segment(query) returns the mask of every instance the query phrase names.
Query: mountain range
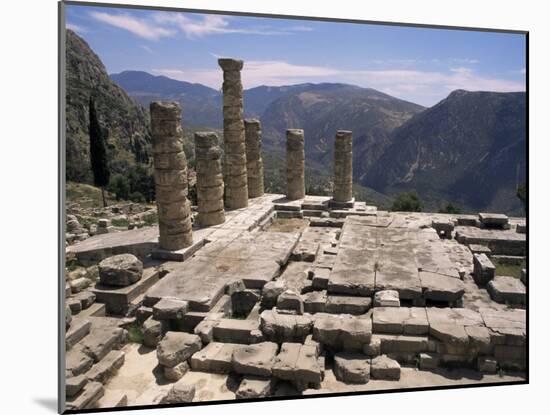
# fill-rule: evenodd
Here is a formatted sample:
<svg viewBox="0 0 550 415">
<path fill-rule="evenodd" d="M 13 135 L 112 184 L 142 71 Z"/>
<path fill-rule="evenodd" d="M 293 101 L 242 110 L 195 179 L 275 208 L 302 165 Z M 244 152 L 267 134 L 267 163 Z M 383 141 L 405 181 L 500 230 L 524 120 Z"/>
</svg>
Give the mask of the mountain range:
<svg viewBox="0 0 550 415">
<path fill-rule="evenodd" d="M 524 92 L 510 93 L 455 91 L 433 107 L 428 108 L 396 98 L 373 89 L 338 83 L 304 84 L 281 86 L 261 86 L 244 90 L 245 116 L 261 118 L 266 174 L 284 175 L 284 138 L 286 128 L 303 128 L 305 132 L 307 177 L 306 182 L 325 183 L 328 189 L 331 182 L 334 135 L 338 129 L 352 130 L 354 137 L 354 184 L 374 203 L 390 200 L 398 193 L 413 190 L 418 192 L 427 210 L 436 210 L 450 202 L 467 212 L 489 210 L 523 215 L 522 206 L 515 194 L 517 185 L 525 181 L 526 161 L 526 96 Z M 99 85 L 105 96 L 105 125 L 109 126 L 112 145 L 121 150 L 126 160 L 144 158 L 135 151 L 136 147 L 148 149 L 148 106 L 151 100 L 177 100 L 182 104 L 184 130 L 211 129 L 218 130 L 223 126 L 220 91 L 199 84 L 180 81 L 139 71 L 127 71 L 107 76 L 103 64 L 84 41 L 70 31 L 72 64 L 68 65 L 67 110 L 72 119 L 67 145 L 67 164 L 69 176 L 69 161 L 82 165 L 86 161 L 77 159 L 75 152 L 85 150 L 85 146 L 74 146 L 76 130 L 79 144 L 83 143 L 87 114 L 83 111 L 85 95 Z M 266 183 L 279 183 L 276 191 L 284 191 L 284 177 L 266 177 Z"/>
</svg>

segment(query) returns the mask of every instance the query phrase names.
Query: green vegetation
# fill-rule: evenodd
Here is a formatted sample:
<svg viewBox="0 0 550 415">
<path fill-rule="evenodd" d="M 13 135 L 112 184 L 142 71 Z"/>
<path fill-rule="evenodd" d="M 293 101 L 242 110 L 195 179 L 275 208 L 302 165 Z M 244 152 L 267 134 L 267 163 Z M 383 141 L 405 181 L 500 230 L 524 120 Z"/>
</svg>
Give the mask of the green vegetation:
<svg viewBox="0 0 550 415">
<path fill-rule="evenodd" d="M 144 335 L 141 327 L 137 325 L 132 325 L 127 328 L 127 329 L 129 337 L 129 342 L 135 343 L 139 343 L 139 344 L 143 343 L 143 339 Z"/>
<path fill-rule="evenodd" d="M 103 207 L 101 190 L 91 185 L 83 183 L 67 182 L 65 192 L 67 203 L 75 202 L 80 204 L 83 207 Z M 104 195 L 108 203 L 114 201 L 114 196 L 108 192 Z"/>
<path fill-rule="evenodd" d="M 116 199 L 117 201 L 124 200 L 129 200 L 130 188 L 128 181 L 126 177 L 120 174 L 115 174 L 111 179 L 107 188 L 111 193 L 115 194 Z"/>
<path fill-rule="evenodd" d="M 123 227 L 127 228 L 129 224 L 128 220 L 125 218 L 114 218 L 111 220 L 111 224 L 116 227 Z"/>
<path fill-rule="evenodd" d="M 522 203 L 524 211 L 526 210 L 527 196 L 527 188 L 526 183 L 522 183 L 524 184 L 518 186 L 516 191 L 516 195 L 520 200 Z"/>
<path fill-rule="evenodd" d="M 108 162 L 106 144 L 106 135 L 100 125 L 95 106 L 95 101 L 92 95 L 90 96 L 89 103 L 89 129 L 90 151 L 90 157 L 93 176 L 95 186 L 101 188 L 103 204 L 106 208 L 105 187 L 109 184 L 110 174 L 108 166 Z"/>
<path fill-rule="evenodd" d="M 519 264 L 511 264 L 510 262 L 497 259 L 493 257 L 491 261 L 495 266 L 495 275 L 502 276 L 511 276 L 517 278 L 521 278 L 521 270 L 526 268 L 526 261 L 522 260 Z"/>
<path fill-rule="evenodd" d="M 416 192 L 412 191 L 399 194 L 394 201 L 391 209 L 392 211 L 415 212 L 421 212 L 423 207 L 422 201 Z"/>
<path fill-rule="evenodd" d="M 439 213 L 455 214 L 459 214 L 461 213 L 461 209 L 451 203 L 448 203 L 446 206 L 440 209 L 439 208 Z"/>
</svg>

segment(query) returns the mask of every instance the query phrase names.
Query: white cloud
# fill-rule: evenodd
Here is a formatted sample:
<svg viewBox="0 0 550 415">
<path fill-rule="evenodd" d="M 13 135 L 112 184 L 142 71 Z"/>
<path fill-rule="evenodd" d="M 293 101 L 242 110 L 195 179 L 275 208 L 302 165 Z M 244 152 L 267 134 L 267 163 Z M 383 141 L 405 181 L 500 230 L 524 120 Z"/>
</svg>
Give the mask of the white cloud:
<svg viewBox="0 0 550 415">
<path fill-rule="evenodd" d="M 284 61 L 245 61 L 242 73 L 244 88 L 249 88 L 261 85 L 279 86 L 305 82 L 343 82 L 376 89 L 397 97 L 426 105 L 431 105 L 444 98 L 453 90 L 460 89 L 475 91 L 483 90 L 504 92 L 525 91 L 525 83 L 505 79 L 482 77 L 469 68 L 459 67 L 447 72 L 439 71 L 427 71 L 403 69 L 365 70 L 346 70 L 330 67 L 292 64 Z M 201 83 L 217 89 L 221 88 L 222 78 L 221 69 L 175 69 L 154 69 L 153 72 L 184 81 Z"/>
<path fill-rule="evenodd" d="M 192 18 L 180 13 L 160 12 L 153 16 L 155 22 L 159 24 L 171 24 L 177 27 L 189 38 L 199 38 L 209 35 L 232 34 L 276 35 L 287 35 L 296 32 L 312 31 L 313 28 L 306 26 L 292 26 L 281 28 L 273 28 L 269 26 L 258 26 L 246 28 L 230 26 L 231 18 L 217 15 L 203 15 L 198 18 Z"/>
<path fill-rule="evenodd" d="M 465 65 L 468 64 L 478 64 L 479 62 L 479 60 L 470 58 L 450 58 L 452 59 L 448 59 L 453 63 Z"/>
<path fill-rule="evenodd" d="M 153 53 L 153 51 L 149 46 L 145 45 L 140 45 L 141 48 L 147 52 L 151 54 Z"/>
<path fill-rule="evenodd" d="M 522 68 L 519 72 L 522 74 L 526 74 L 526 68 Z"/>
<path fill-rule="evenodd" d="M 173 36 L 176 32 L 175 30 L 162 27 L 151 23 L 146 20 L 137 18 L 126 14 L 111 14 L 103 12 L 90 12 L 91 17 L 97 20 L 108 24 L 128 31 L 140 37 L 150 40 L 157 40 L 163 37 L 168 37 Z"/>
<path fill-rule="evenodd" d="M 88 29 L 82 26 L 72 23 L 66 23 L 66 28 L 78 33 L 87 33 L 88 31 Z"/>
</svg>

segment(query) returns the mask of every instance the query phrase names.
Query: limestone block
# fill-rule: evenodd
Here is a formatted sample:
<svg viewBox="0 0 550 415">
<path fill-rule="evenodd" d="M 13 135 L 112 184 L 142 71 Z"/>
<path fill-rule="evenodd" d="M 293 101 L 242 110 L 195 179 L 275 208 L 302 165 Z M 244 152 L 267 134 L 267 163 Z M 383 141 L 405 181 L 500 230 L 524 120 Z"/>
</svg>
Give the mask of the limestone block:
<svg viewBox="0 0 550 415">
<path fill-rule="evenodd" d="M 143 272 L 143 264 L 137 257 L 131 254 L 120 254 L 105 259 L 99 263 L 99 275 L 101 283 L 108 285 L 119 286 L 127 286 L 140 280 Z"/>
<path fill-rule="evenodd" d="M 197 335 L 181 332 L 167 332 L 164 338 L 158 343 L 157 350 L 157 357 L 160 364 L 166 367 L 173 367 L 189 358 L 196 352 L 201 349 L 202 345 L 200 339 Z"/>
</svg>

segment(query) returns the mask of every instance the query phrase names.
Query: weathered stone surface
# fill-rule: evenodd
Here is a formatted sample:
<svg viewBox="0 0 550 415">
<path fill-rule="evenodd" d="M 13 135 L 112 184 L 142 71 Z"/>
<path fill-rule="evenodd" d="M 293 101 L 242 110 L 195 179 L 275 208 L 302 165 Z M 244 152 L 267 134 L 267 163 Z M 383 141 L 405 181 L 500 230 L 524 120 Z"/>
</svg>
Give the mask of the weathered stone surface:
<svg viewBox="0 0 550 415">
<path fill-rule="evenodd" d="M 78 293 L 79 293 L 83 290 L 89 287 L 92 283 L 90 279 L 83 277 L 70 281 L 71 290 L 73 294 Z"/>
<path fill-rule="evenodd" d="M 143 338 L 143 344 L 148 347 L 152 348 L 156 348 L 158 344 L 161 339 L 162 331 L 162 326 L 161 322 L 152 318 L 147 318 L 149 319 L 145 320 L 142 326 Z"/>
<path fill-rule="evenodd" d="M 88 382 L 88 378 L 84 375 L 79 375 L 77 376 L 70 377 L 65 380 L 66 392 L 66 396 L 69 398 L 76 396 L 84 387 Z"/>
<path fill-rule="evenodd" d="M 249 344 L 251 339 L 251 333 L 259 328 L 258 322 L 254 320 L 240 320 L 236 319 L 222 318 L 217 325 L 214 326 L 213 331 L 213 336 L 216 341 L 228 343 Z"/>
<path fill-rule="evenodd" d="M 104 389 L 102 384 L 98 382 L 91 382 L 86 384 L 80 394 L 72 399 L 67 399 L 66 406 L 66 410 L 76 410 L 89 409 L 93 408 L 94 404 L 102 397 L 104 393 Z"/>
<path fill-rule="evenodd" d="M 262 293 L 261 304 L 263 308 L 267 309 L 271 309 L 277 304 L 277 300 L 280 294 L 282 294 L 285 290 L 285 286 L 284 282 L 280 280 L 275 280 L 277 281 L 272 281 L 268 282 L 264 285 L 262 289 Z"/>
<path fill-rule="evenodd" d="M 498 363 L 494 358 L 486 356 L 479 356 L 477 362 L 477 367 L 480 372 L 482 372 L 490 374 L 496 374 L 497 372 L 498 367 Z"/>
<path fill-rule="evenodd" d="M 143 263 L 135 256 L 131 254 L 120 254 L 105 259 L 99 263 L 99 275 L 101 283 L 108 285 L 119 286 L 127 286 L 140 280 L 143 272 Z"/>
<path fill-rule="evenodd" d="M 188 372 L 189 368 L 189 364 L 185 361 L 180 363 L 173 367 L 164 367 L 163 369 L 164 377 L 168 380 L 173 382 L 177 382 L 179 380 Z"/>
<path fill-rule="evenodd" d="M 423 292 L 423 297 L 427 300 L 442 302 L 453 302 L 461 299 L 465 291 L 465 285 L 460 279 L 430 272 L 419 272 L 419 275 Z"/>
<path fill-rule="evenodd" d="M 304 305 L 302 297 L 300 294 L 293 290 L 286 290 L 278 296 L 277 303 L 277 310 L 290 310 L 294 311 L 299 315 L 303 314 L 304 310 Z"/>
<path fill-rule="evenodd" d="M 480 285 L 486 285 L 489 281 L 493 279 L 495 275 L 495 267 L 489 259 L 485 254 L 474 254 L 474 274 L 473 274 L 475 282 Z"/>
<path fill-rule="evenodd" d="M 80 343 L 81 350 L 87 355 L 92 358 L 94 362 L 97 362 L 104 358 L 111 350 L 120 346 L 123 342 L 125 338 L 125 330 L 120 328 L 106 327 L 105 328 L 92 326 L 92 328 L 90 332 Z"/>
<path fill-rule="evenodd" d="M 379 337 L 375 335 L 371 336 L 371 341 L 363 346 L 363 353 L 371 358 L 380 355 L 381 351 L 381 341 Z"/>
<path fill-rule="evenodd" d="M 337 295 L 330 295 L 327 297 L 326 308 L 326 312 L 336 314 L 347 314 L 358 315 L 366 313 L 370 308 L 372 303 L 372 299 L 368 297 L 357 297 Z"/>
<path fill-rule="evenodd" d="M 329 278 L 330 274 L 330 268 L 322 268 L 318 267 L 313 270 L 312 285 L 313 289 L 318 290 L 326 290 L 328 287 Z"/>
<path fill-rule="evenodd" d="M 160 364 L 166 367 L 173 367 L 189 358 L 196 352 L 201 349 L 202 345 L 199 337 L 192 334 L 180 332 L 173 332 L 169 331 L 161 341 L 157 344 L 157 357 Z"/>
<path fill-rule="evenodd" d="M 66 353 L 65 360 L 65 367 L 68 372 L 73 376 L 77 376 L 82 374 L 89 370 L 92 366 L 94 362 L 93 359 L 79 350 L 71 349 Z"/>
<path fill-rule="evenodd" d="M 390 358 L 386 355 L 382 355 L 375 358 L 371 361 L 370 373 L 372 378 L 376 379 L 389 380 L 400 380 L 401 368 L 400 364 L 396 361 Z"/>
<path fill-rule="evenodd" d="M 399 293 L 395 290 L 383 290 L 375 293 L 374 298 L 374 307 L 400 307 Z"/>
<path fill-rule="evenodd" d="M 91 323 L 89 320 L 76 317 L 72 319 L 70 328 L 66 331 L 65 338 L 65 343 L 68 350 L 75 345 L 87 335 L 88 335 L 91 329 Z"/>
<path fill-rule="evenodd" d="M 312 322 L 310 317 L 303 315 L 287 315 L 278 313 L 274 310 L 265 310 L 260 314 L 261 329 L 266 339 L 277 343 L 290 342 L 298 342 L 303 343 L 304 339 L 311 333 L 312 326 Z"/>
<path fill-rule="evenodd" d="M 296 384 L 299 383 L 307 385 L 312 384 L 319 385 L 322 379 L 324 367 L 320 366 L 318 347 L 312 344 L 303 345 L 298 343 L 283 343 L 280 352 L 277 356 L 273 368 L 273 376 L 286 381 L 292 381 Z"/>
<path fill-rule="evenodd" d="M 491 331 L 487 327 L 483 326 L 464 326 L 465 330 L 469 338 L 469 346 L 476 351 L 477 354 L 489 354 L 492 352 L 492 348 Z"/>
<path fill-rule="evenodd" d="M 304 300 L 304 311 L 308 313 L 318 313 L 326 311 L 327 295 L 326 289 L 322 291 L 312 291 L 307 293 L 302 296 Z"/>
<path fill-rule="evenodd" d="M 334 357 L 334 373 L 337 379 L 346 383 L 364 384 L 368 382 L 370 378 L 370 370 L 369 359 L 365 356 L 361 354 L 344 352 L 342 353 L 337 353 Z"/>
<path fill-rule="evenodd" d="M 89 291 L 84 291 L 74 296 L 74 299 L 80 302 L 81 306 L 81 309 L 84 310 L 90 307 L 95 301 L 96 297 L 94 293 Z"/>
<path fill-rule="evenodd" d="M 191 384 L 185 383 L 185 379 L 181 379 L 173 385 L 166 395 L 162 399 L 160 402 L 162 404 L 172 404 L 192 402 L 195 395 L 195 385 Z"/>
<path fill-rule="evenodd" d="M 413 307 L 409 308 L 403 307 L 398 308 L 392 307 L 375 307 L 373 310 L 373 329 L 375 333 L 400 334 L 408 334 L 413 335 L 426 334 L 428 331 L 428 321 L 426 311 L 424 308 Z"/>
<path fill-rule="evenodd" d="M 247 316 L 260 299 L 261 294 L 259 290 L 242 289 L 236 291 L 231 294 L 231 304 L 232 312 L 233 316 Z"/>
<path fill-rule="evenodd" d="M 193 370 L 215 373 L 229 373 L 232 368 L 232 359 L 233 353 L 236 348 L 241 347 L 241 345 L 228 343 L 211 342 L 203 349 L 193 354 L 190 360 L 191 366 Z"/>
<path fill-rule="evenodd" d="M 96 364 L 87 372 L 85 376 L 92 382 L 99 382 L 105 384 L 107 380 L 111 378 L 116 372 L 124 363 L 125 357 L 125 353 L 121 351 L 115 350 L 111 350 L 102 360 Z"/>
<path fill-rule="evenodd" d="M 519 279 L 507 276 L 497 276 L 487 284 L 487 289 L 493 300 L 500 303 L 519 304 L 526 304 L 526 289 Z"/>
<path fill-rule="evenodd" d="M 247 170 L 248 192 L 250 198 L 255 198 L 264 195 L 264 179 L 263 162 L 261 148 L 261 125 L 259 120 L 255 119 L 244 120 L 246 147 Z"/>
<path fill-rule="evenodd" d="M 272 342 L 263 342 L 261 343 L 239 347 L 235 347 L 232 358 L 232 362 L 233 370 L 237 373 L 245 375 L 264 376 L 266 377 L 271 376 L 272 367 L 278 350 L 277 344 Z"/>
<path fill-rule="evenodd" d="M 319 313 L 314 316 L 313 335 L 314 340 L 334 350 L 362 350 L 365 344 L 370 343 L 372 334 L 372 322 L 369 316 L 354 316 L 346 314 L 335 315 L 331 314 Z"/>
<path fill-rule="evenodd" d="M 479 213 L 479 220 L 484 227 L 497 228 L 503 228 L 508 225 L 509 219 L 506 215 L 502 214 L 494 213 Z"/>
<path fill-rule="evenodd" d="M 189 306 L 187 301 L 185 301 L 167 297 L 160 299 L 153 307 L 153 314 L 154 318 L 158 320 L 181 319 L 188 310 Z"/>
<path fill-rule="evenodd" d="M 437 354 L 431 353 L 420 353 L 419 356 L 419 369 L 422 370 L 432 370 L 437 368 L 439 364 L 439 357 Z"/>
<path fill-rule="evenodd" d="M 350 131 L 338 130 L 335 137 L 334 162 L 334 183 L 333 200 L 336 202 L 348 202 L 353 198 L 352 189 L 352 176 L 353 172 L 352 165 L 352 132 Z"/>
<path fill-rule="evenodd" d="M 303 199 L 305 196 L 305 182 L 304 178 L 305 164 L 304 141 L 304 131 L 299 129 L 288 129 L 286 132 L 286 156 L 287 188 L 286 196 L 290 200 Z"/>
<path fill-rule="evenodd" d="M 427 336 L 399 335 L 393 335 L 384 334 L 380 335 L 372 336 L 378 338 L 380 342 L 380 351 L 384 354 L 406 354 L 411 353 L 415 354 L 430 351 L 430 344 Z"/>
<path fill-rule="evenodd" d="M 430 324 L 429 334 L 446 344 L 462 346 L 466 346 L 469 342 L 469 337 L 465 330 L 464 326 L 455 324 L 450 324 L 437 323 L 433 324 Z"/>
<path fill-rule="evenodd" d="M 270 395 L 273 387 L 273 380 L 270 378 L 266 378 L 254 376 L 246 375 L 242 380 L 235 394 L 236 399 L 243 399 L 262 398 L 266 397 Z"/>
<path fill-rule="evenodd" d="M 466 326 L 482 326 L 483 322 L 482 315 L 478 312 L 470 309 L 462 308 L 443 308 L 429 307 L 425 308 L 429 324 L 432 325 L 437 323 L 448 324 L 452 324 Z"/>
</svg>

